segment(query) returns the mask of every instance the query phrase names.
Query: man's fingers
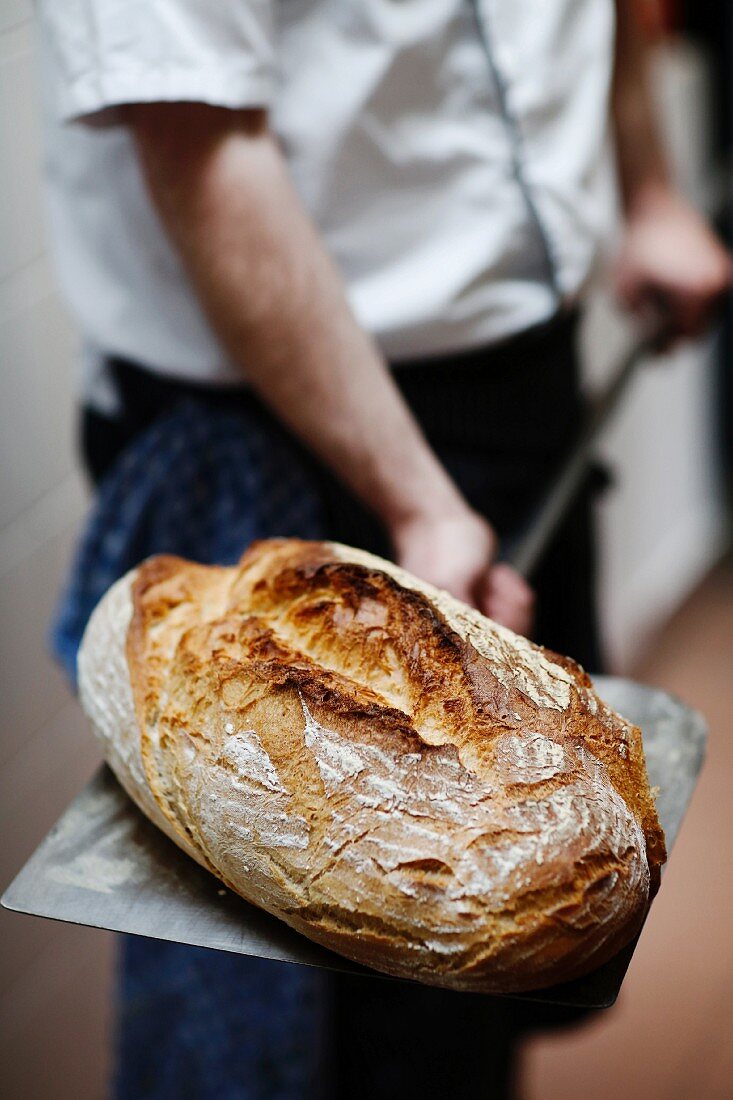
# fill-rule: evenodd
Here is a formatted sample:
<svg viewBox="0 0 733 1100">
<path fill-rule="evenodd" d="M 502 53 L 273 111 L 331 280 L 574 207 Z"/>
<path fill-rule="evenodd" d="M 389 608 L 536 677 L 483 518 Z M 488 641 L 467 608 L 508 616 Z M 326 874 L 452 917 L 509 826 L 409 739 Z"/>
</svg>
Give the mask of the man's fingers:
<svg viewBox="0 0 733 1100">
<path fill-rule="evenodd" d="M 718 265 L 696 277 L 694 272 L 688 273 L 687 278 L 666 280 L 646 273 L 636 272 L 623 266 L 616 272 L 616 293 L 621 303 L 641 320 L 651 322 L 656 320 L 661 331 L 659 343 L 660 350 L 665 350 L 681 338 L 695 338 L 706 330 L 731 283 L 731 269 L 727 256 Z"/>
<path fill-rule="evenodd" d="M 515 570 L 505 563 L 497 563 L 486 571 L 480 602 L 481 610 L 491 618 L 518 633 L 529 634 L 533 625 L 535 597 L 531 587 Z"/>
<path fill-rule="evenodd" d="M 489 568 L 489 583 L 495 591 L 518 606 L 528 610 L 533 607 L 535 598 L 533 590 L 527 582 L 516 570 L 506 563 L 500 562 Z"/>
<path fill-rule="evenodd" d="M 627 308 L 643 323 L 659 334 L 656 343 L 657 350 L 661 352 L 670 350 L 679 340 L 695 338 L 704 332 L 712 319 L 718 302 L 718 295 L 698 293 L 684 288 L 668 288 L 663 292 L 657 287 L 645 284 L 636 287 L 633 292 L 622 299 Z"/>
<path fill-rule="evenodd" d="M 534 595 L 529 585 L 513 568 L 503 563 L 493 564 L 497 545 L 496 535 L 490 525 L 476 514 L 468 512 L 460 522 L 451 519 L 441 524 L 407 524 L 393 534 L 399 565 L 456 597 L 518 633 L 528 634 L 532 627 Z"/>
</svg>

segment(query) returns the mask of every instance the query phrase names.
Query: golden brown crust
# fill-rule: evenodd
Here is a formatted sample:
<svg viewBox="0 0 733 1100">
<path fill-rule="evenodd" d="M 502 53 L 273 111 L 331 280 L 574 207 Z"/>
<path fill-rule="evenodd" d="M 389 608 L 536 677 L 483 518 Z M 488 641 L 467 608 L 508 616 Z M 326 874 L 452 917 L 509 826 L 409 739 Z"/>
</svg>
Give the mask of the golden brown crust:
<svg viewBox="0 0 733 1100">
<path fill-rule="evenodd" d="M 252 545 L 234 569 L 207 568 L 167 556 L 149 560 L 136 572 L 127 653 L 147 784 L 178 841 L 235 890 L 324 945 L 385 972 L 459 989 L 518 991 L 566 980 L 601 963 L 637 932 L 658 881 L 665 845 L 646 778 L 640 732 L 601 703 L 579 665 L 533 646 L 386 563 L 338 545 L 273 539 Z"/>
</svg>

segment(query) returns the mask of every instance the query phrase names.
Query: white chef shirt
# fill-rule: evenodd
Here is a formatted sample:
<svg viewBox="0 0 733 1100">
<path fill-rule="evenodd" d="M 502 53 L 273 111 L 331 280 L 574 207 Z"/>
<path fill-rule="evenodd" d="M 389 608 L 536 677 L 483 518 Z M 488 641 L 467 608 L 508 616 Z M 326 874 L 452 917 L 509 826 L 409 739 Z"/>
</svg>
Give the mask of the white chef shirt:
<svg viewBox="0 0 733 1100">
<path fill-rule="evenodd" d="M 611 214 L 605 147 L 613 33 L 613 0 L 214 0 L 38 0 L 43 51 L 47 184 L 55 250 L 62 285 L 95 362 L 102 353 L 126 357 L 169 376 L 224 383 L 242 378 L 219 345 L 145 191 L 129 132 L 114 109 L 122 103 L 178 100 L 199 101 L 227 108 L 268 107 L 298 191 L 341 270 L 357 317 L 393 362 L 490 344 L 550 317 L 582 291 Z"/>
</svg>

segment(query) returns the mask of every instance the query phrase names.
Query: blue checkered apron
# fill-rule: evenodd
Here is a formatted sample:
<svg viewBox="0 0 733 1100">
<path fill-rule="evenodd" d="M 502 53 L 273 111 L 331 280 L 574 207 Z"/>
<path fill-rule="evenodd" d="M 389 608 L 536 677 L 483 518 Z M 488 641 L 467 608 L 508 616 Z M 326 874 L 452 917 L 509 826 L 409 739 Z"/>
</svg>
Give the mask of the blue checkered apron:
<svg viewBox="0 0 733 1100">
<path fill-rule="evenodd" d="M 318 488 L 295 446 L 252 413 L 232 412 L 184 398 L 128 446 L 103 480 L 85 526 L 52 630 L 52 648 L 73 682 L 76 675 L 76 655 L 84 627 L 96 603 L 115 580 L 145 557 L 162 551 L 207 563 L 233 564 L 252 539 L 277 535 L 323 537 Z M 321 1094 L 328 978 L 311 969 L 133 937 L 124 937 L 119 980 L 116 1095 L 122 1100 L 308 1100 Z"/>
</svg>

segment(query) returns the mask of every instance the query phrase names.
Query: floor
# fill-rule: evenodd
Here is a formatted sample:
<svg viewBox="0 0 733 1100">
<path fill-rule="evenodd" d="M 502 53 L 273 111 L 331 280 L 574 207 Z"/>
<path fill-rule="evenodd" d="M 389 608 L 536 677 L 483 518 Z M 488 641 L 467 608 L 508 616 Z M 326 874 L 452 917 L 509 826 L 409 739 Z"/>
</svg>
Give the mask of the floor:
<svg viewBox="0 0 733 1100">
<path fill-rule="evenodd" d="M 675 693 L 707 714 L 712 730 L 707 764 L 616 1007 L 581 1030 L 534 1040 L 525 1056 L 520 1100 L 722 1100 L 733 1097 L 733 940 L 730 914 L 733 907 L 733 797 L 733 567 L 716 570 L 666 628 L 637 677 Z M 0 943 L 3 976 L 0 1000 L 0 1092 L 14 1100 L 103 1100 L 109 1070 L 110 996 L 113 935 L 1 912 Z M 93 767 L 95 751 L 84 732 L 74 703 L 69 701 L 48 729 L 41 730 L 31 769 L 38 796 L 28 806 L 28 782 L 0 782 L 0 864 L 12 850 L 15 866 L 25 858 Z M 44 761 L 64 759 L 67 766 L 48 776 Z"/>
<path fill-rule="evenodd" d="M 720 568 L 704 583 L 664 631 L 635 677 L 674 693 L 707 715 L 711 732 L 706 763 L 691 806 L 674 849 L 617 1005 L 575 1032 L 534 1039 L 526 1054 L 520 1100 L 570 1100 L 591 1097 L 595 1100 L 725 1100 L 733 1098 L 733 726 L 733 565 Z"/>
</svg>

